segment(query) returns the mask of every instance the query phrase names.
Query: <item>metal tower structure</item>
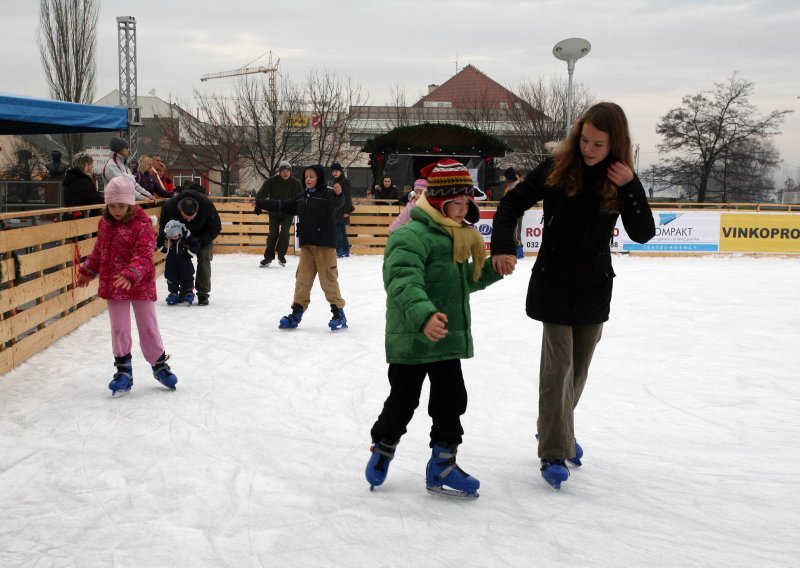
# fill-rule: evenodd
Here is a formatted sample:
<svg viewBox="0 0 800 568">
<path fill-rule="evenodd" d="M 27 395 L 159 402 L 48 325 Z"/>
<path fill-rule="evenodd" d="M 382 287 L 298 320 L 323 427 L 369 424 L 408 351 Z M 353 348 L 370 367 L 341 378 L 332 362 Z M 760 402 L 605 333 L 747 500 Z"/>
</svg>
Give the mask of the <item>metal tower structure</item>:
<svg viewBox="0 0 800 568">
<path fill-rule="evenodd" d="M 129 127 L 127 136 L 130 148 L 129 160 L 135 158 L 138 153 L 138 127 L 144 125 L 141 121 L 141 109 L 138 105 L 137 84 L 136 41 L 136 21 L 134 17 L 128 16 L 116 17 L 118 28 L 119 80 L 119 96 L 120 106 L 127 108 Z"/>
</svg>

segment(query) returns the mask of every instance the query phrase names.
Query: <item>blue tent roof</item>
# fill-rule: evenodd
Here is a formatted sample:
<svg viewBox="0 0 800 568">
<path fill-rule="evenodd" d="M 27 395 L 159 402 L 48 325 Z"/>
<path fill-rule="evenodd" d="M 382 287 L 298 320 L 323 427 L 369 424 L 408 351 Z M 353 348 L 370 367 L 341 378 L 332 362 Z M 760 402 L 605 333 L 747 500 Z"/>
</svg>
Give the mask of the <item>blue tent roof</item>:
<svg viewBox="0 0 800 568">
<path fill-rule="evenodd" d="M 83 104 L 0 93 L 0 134 L 52 134 L 128 130 L 128 114 L 126 108 Z"/>
</svg>

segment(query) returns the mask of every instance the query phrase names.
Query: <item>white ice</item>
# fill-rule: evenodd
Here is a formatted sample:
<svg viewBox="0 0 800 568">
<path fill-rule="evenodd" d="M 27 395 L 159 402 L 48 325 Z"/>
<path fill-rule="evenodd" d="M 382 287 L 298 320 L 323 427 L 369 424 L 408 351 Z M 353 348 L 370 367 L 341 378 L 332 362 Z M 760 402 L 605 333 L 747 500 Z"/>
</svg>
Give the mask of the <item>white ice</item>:
<svg viewBox="0 0 800 568">
<path fill-rule="evenodd" d="M 333 335 L 327 328 L 330 311 L 317 285 L 299 330 L 281 333 L 276 322 L 291 306 L 296 258 L 285 268 L 258 269 L 258 256 L 218 255 L 213 262 L 213 290 L 209 307 L 157 306 L 161 329 L 179 384 L 175 393 L 158 385 L 134 342 L 134 391 L 114 400 L 106 387 L 113 371 L 107 315 L 102 314 L 0 378 L 0 567 L 343 567 L 412 566 L 783 567 L 800 565 L 800 459 L 794 445 L 800 438 L 800 332 L 800 263 L 797 259 L 740 257 L 678 258 L 615 257 L 615 298 L 577 415 L 577 436 L 585 450 L 584 463 L 556 493 L 540 477 L 534 439 L 541 326 L 524 315 L 524 298 L 532 259 L 524 259 L 513 276 L 472 297 L 476 357 L 463 363 L 471 403 L 464 418 L 466 434 L 458 455 L 460 465 L 482 482 L 478 501 L 458 502 L 427 494 L 423 483 L 428 450 L 427 389 L 383 485 L 371 493 L 364 477 L 371 427 L 388 392 L 383 344 L 384 294 L 381 281 L 381 257 L 351 257 L 340 262 L 340 280 L 351 329 Z"/>
</svg>

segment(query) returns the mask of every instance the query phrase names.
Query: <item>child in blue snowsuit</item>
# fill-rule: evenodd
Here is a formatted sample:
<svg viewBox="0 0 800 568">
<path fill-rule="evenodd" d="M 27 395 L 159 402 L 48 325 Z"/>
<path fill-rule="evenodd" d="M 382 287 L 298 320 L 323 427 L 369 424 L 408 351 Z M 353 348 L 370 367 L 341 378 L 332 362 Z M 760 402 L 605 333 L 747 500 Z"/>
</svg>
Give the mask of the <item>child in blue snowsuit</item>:
<svg viewBox="0 0 800 568">
<path fill-rule="evenodd" d="M 168 285 L 169 294 L 166 299 L 166 304 L 173 305 L 184 301 L 191 305 L 194 301 L 194 277 L 195 271 L 192 257 L 197 255 L 201 247 L 201 241 L 196 237 L 191 236 L 191 232 L 182 222 L 171 219 L 159 233 L 157 242 L 157 246 L 160 251 L 166 253 L 165 270 L 165 275 Z"/>
</svg>

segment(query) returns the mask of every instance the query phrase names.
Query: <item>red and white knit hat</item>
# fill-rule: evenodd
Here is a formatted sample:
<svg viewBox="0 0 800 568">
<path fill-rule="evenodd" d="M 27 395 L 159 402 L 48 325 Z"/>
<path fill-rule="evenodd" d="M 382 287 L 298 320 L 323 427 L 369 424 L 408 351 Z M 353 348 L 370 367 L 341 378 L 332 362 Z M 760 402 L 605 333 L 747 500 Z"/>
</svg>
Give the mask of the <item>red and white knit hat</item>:
<svg viewBox="0 0 800 568">
<path fill-rule="evenodd" d="M 443 214 L 445 204 L 459 197 L 465 196 L 470 198 L 470 205 L 465 220 L 474 225 L 480 218 L 480 212 L 478 207 L 474 202 L 473 191 L 474 183 L 469 171 L 463 164 L 454 159 L 445 158 L 423 168 L 420 173 L 423 177 L 427 178 L 428 186 L 426 193 L 428 202 Z"/>
</svg>

